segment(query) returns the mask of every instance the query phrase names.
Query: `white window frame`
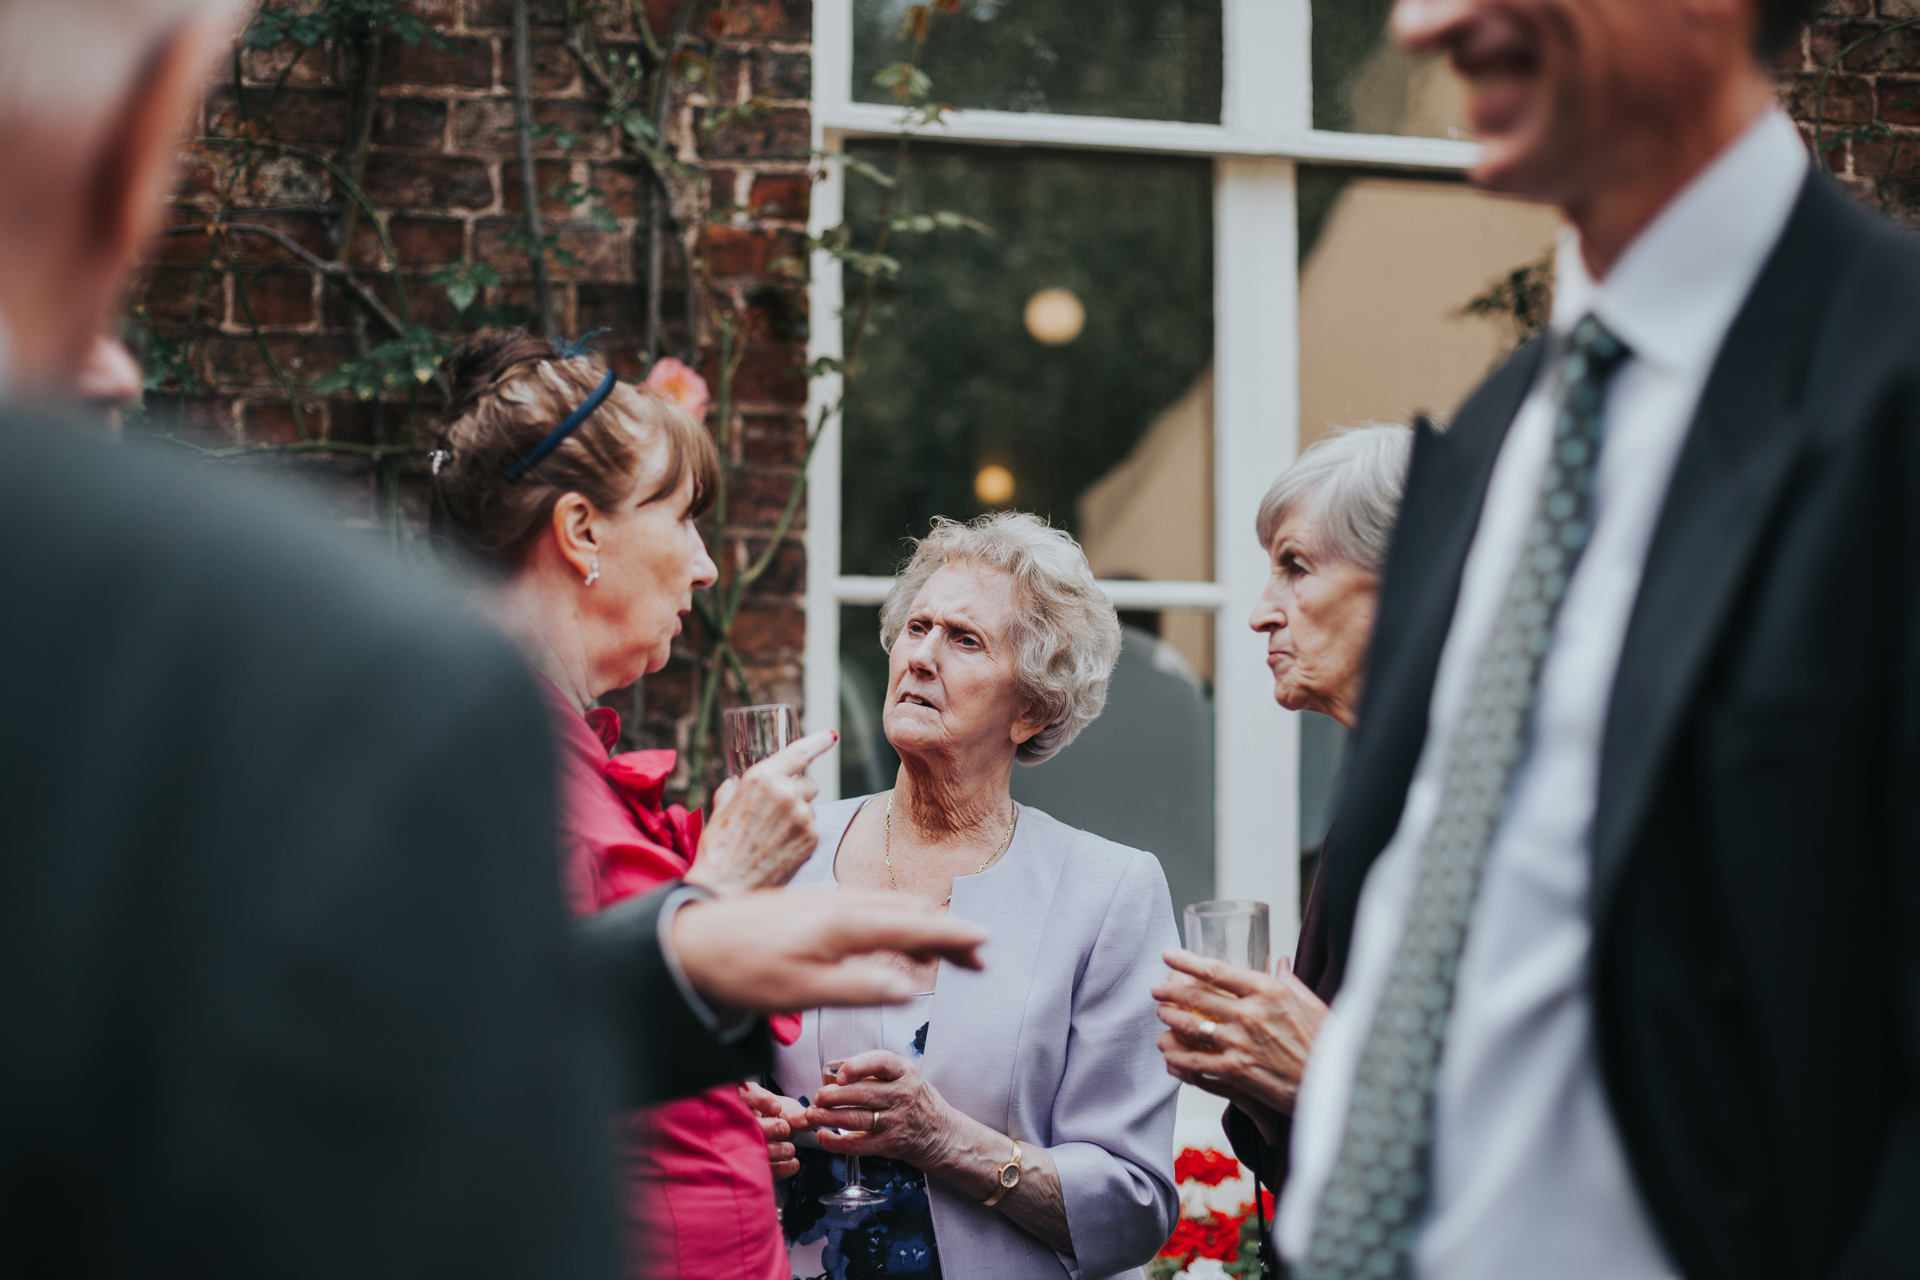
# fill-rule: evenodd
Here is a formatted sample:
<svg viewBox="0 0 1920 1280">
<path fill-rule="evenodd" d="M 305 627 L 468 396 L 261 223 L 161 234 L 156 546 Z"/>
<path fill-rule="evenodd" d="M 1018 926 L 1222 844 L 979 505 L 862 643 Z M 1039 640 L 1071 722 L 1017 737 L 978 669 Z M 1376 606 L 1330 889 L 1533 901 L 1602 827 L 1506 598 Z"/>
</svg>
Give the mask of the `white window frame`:
<svg viewBox="0 0 1920 1280">
<path fill-rule="evenodd" d="M 1211 157 L 1215 174 L 1215 581 L 1101 583 L 1117 606 L 1138 609 L 1201 609 L 1214 611 L 1216 893 L 1265 901 L 1273 908 L 1275 954 L 1291 953 L 1298 917 L 1299 728 L 1297 716 L 1274 705 L 1262 638 L 1243 625 L 1268 577 L 1267 557 L 1251 535 L 1251 517 L 1267 485 L 1297 454 L 1299 405 L 1296 163 L 1329 163 L 1458 174 L 1472 164 L 1478 146 L 1457 140 L 1339 133 L 1312 129 L 1308 0 L 1223 0 L 1225 61 L 1220 125 L 977 110 L 956 111 L 915 145 L 959 142 Z M 839 606 L 884 600 L 891 578 L 841 575 L 841 423 L 828 419 L 811 465 L 807 515 L 805 694 L 808 731 L 839 727 Z M 815 149 L 838 153 L 849 138 L 898 136 L 898 108 L 852 101 L 852 0 L 813 0 L 812 135 Z M 818 252 L 811 262 L 809 360 L 842 355 L 840 263 Z M 812 192 L 809 226 L 815 236 L 840 224 L 845 209 L 842 168 L 832 164 Z M 820 378 L 809 391 L 809 422 L 838 399 L 838 378 Z M 824 800 L 838 796 L 838 757 L 831 753 L 813 769 Z"/>
</svg>

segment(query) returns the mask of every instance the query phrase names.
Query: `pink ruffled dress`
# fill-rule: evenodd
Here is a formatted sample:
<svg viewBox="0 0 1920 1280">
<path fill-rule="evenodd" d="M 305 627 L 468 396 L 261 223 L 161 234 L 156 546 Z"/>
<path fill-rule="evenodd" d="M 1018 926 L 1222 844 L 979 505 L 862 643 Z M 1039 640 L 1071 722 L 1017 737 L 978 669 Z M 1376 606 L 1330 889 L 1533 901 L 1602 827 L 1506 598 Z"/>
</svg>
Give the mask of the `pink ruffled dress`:
<svg viewBox="0 0 1920 1280">
<path fill-rule="evenodd" d="M 629 1275 L 647 1280 L 789 1280 L 786 1251 L 777 1216 L 766 1146 L 756 1119 L 732 1084 L 692 1098 L 627 1115 L 619 1153 L 622 1213 L 627 1230 Z M 685 874 L 698 847 L 703 817 L 678 805 L 662 806 L 663 790 L 677 757 L 670 749 L 608 755 L 620 732 L 618 713 L 601 707 L 582 715 L 549 681 L 539 679 L 555 734 L 563 882 L 571 911 L 588 916 L 630 896 L 647 892 Z M 774 1033 L 791 1043 L 794 1020 L 778 1019 Z"/>
</svg>

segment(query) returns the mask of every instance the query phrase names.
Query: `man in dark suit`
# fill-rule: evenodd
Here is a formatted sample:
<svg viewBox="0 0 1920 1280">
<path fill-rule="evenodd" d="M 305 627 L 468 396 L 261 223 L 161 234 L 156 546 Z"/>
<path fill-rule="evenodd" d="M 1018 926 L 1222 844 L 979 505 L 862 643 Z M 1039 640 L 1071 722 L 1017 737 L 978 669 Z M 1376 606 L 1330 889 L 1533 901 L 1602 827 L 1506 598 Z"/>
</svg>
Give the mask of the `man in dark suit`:
<svg viewBox="0 0 1920 1280">
<path fill-rule="evenodd" d="M 1859 207 L 1809 164 L 1797 131 L 1772 105 L 1767 63 L 1810 6 L 1759 0 L 1400 0 L 1393 21 L 1407 47 L 1445 53 L 1468 82 L 1481 186 L 1551 200 L 1567 213 L 1551 333 L 1516 352 L 1460 409 L 1445 433 L 1422 427 L 1383 584 L 1365 698 L 1341 800 L 1325 895 L 1332 963 L 1344 980 L 1303 1082 L 1278 1238 L 1297 1275 L 1461 1277 L 1908 1277 L 1920 1274 L 1920 420 L 1920 243 Z"/>
<path fill-rule="evenodd" d="M 617 1275 L 607 1113 L 742 1076 L 766 1049 L 756 1012 L 905 995 L 877 949 L 969 958 L 979 931 L 889 896 L 730 894 L 722 856 L 716 901 L 676 888 L 612 911 L 572 938 L 559 905 L 551 758 L 543 709 L 519 661 L 444 594 L 345 538 L 291 495 L 76 430 L 17 401 L 68 392 L 159 209 L 175 133 L 229 37 L 236 6 L 223 0 L 11 0 L 0 7 L 0 546 L 0 670 L 0 1053 L 0 1275 L 391 1276 Z M 761 799 L 806 849 L 800 781 L 770 776 Z M 731 849 L 736 867 L 764 850 Z"/>
</svg>

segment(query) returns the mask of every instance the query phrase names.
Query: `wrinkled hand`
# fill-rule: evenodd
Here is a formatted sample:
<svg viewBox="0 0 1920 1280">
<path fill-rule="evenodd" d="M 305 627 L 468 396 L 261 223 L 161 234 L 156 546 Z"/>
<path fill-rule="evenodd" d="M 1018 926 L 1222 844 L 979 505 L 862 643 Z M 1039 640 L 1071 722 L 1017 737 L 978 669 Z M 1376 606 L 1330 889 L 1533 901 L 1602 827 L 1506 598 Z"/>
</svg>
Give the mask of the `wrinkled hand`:
<svg viewBox="0 0 1920 1280">
<path fill-rule="evenodd" d="M 826 1066 L 835 1073 L 816 1093 L 806 1115 L 822 1147 L 830 1152 L 884 1156 L 902 1160 L 923 1170 L 940 1167 L 942 1154 L 956 1127 L 955 1114 L 935 1088 L 905 1059 L 886 1050 L 873 1050 Z"/>
<path fill-rule="evenodd" d="M 685 975 L 701 995 L 734 1009 L 764 1013 L 791 1012 L 823 1006 L 904 1003 L 917 990 L 912 978 L 883 957 L 900 954 L 916 965 L 943 959 L 973 970 L 982 967 L 977 952 L 988 936 L 976 925 L 945 913 L 928 899 L 879 891 L 803 889 L 757 892 L 689 904 L 677 912 L 671 926 L 672 945 Z"/>
<path fill-rule="evenodd" d="M 807 1118 L 807 1109 L 796 1100 L 775 1094 L 754 1082 L 745 1082 L 740 1087 L 742 1098 L 754 1113 L 768 1147 L 768 1154 L 774 1180 L 782 1180 L 796 1175 L 799 1170 L 796 1147 L 790 1140 L 795 1133 L 807 1131 L 812 1127 Z"/>
<path fill-rule="evenodd" d="M 1175 972 L 1151 991 L 1159 1003 L 1158 1016 L 1169 1028 L 1157 1041 L 1171 1074 L 1188 1083 L 1242 1104 L 1258 1122 L 1261 1110 L 1291 1115 L 1309 1054 L 1328 1007 L 1282 963 L 1281 971 L 1272 976 L 1172 949 L 1163 958 Z"/>
<path fill-rule="evenodd" d="M 803 737 L 724 784 L 717 793 L 712 821 L 705 826 L 697 854 L 685 880 L 723 896 L 785 885 L 813 853 L 818 840 L 812 804 L 819 788 L 804 771 L 838 741 L 838 733 L 828 730 Z"/>
</svg>

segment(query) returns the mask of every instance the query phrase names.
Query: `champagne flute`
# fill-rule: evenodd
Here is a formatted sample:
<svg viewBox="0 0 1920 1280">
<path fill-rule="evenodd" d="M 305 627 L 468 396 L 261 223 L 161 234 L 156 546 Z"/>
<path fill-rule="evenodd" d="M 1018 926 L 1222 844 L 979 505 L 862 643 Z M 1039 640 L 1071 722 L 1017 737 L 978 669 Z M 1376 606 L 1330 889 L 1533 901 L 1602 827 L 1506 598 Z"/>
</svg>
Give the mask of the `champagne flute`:
<svg viewBox="0 0 1920 1280">
<path fill-rule="evenodd" d="M 835 1074 L 827 1068 L 860 1053 L 883 1047 L 884 1035 L 881 1010 L 877 1008 L 826 1007 L 819 1010 L 818 1029 L 823 1083 L 832 1083 Z M 860 1159 L 858 1155 L 847 1154 L 846 1184 L 838 1191 L 821 1197 L 821 1204 L 842 1208 L 863 1208 L 884 1204 L 886 1195 L 861 1186 Z"/>
<path fill-rule="evenodd" d="M 723 712 L 723 747 L 728 777 L 737 777 L 753 765 L 779 752 L 798 736 L 796 708 L 790 704 L 764 704 L 730 709 Z"/>
</svg>

